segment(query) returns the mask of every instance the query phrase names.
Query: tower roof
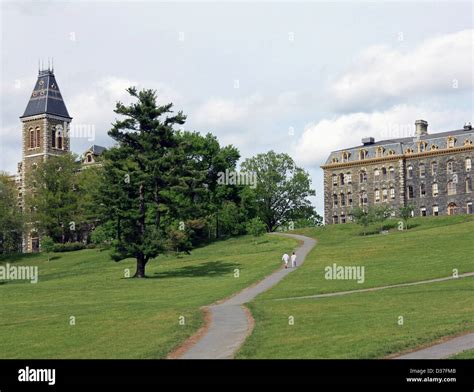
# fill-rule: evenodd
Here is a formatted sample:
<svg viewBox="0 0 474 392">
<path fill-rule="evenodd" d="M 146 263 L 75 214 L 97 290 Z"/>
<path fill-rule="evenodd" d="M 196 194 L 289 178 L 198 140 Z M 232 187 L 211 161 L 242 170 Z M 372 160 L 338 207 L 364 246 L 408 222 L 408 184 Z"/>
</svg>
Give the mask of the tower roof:
<svg viewBox="0 0 474 392">
<path fill-rule="evenodd" d="M 50 114 L 66 118 L 71 119 L 68 112 L 55 78 L 53 71 L 51 69 L 39 71 L 38 78 L 31 96 L 24 113 L 20 118 L 28 117 L 43 114 Z"/>
</svg>

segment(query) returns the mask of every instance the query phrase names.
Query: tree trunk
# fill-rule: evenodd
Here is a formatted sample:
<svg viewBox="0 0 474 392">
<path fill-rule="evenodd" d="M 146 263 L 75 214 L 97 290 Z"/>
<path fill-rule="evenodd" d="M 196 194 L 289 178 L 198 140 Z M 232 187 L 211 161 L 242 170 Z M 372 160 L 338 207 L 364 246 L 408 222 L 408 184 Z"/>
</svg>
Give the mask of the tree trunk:
<svg viewBox="0 0 474 392">
<path fill-rule="evenodd" d="M 147 261 L 143 255 L 144 254 L 141 254 L 137 256 L 137 266 L 135 276 L 134 274 L 133 278 L 145 278 L 145 268 Z"/>
<path fill-rule="evenodd" d="M 139 209 L 140 213 L 139 222 L 139 227 L 141 238 L 143 239 L 145 232 L 145 206 L 144 187 L 142 183 L 139 188 Z M 136 278 L 145 278 L 145 267 L 148 260 L 141 252 L 137 256 L 137 268 L 136 272 L 134 276 Z"/>
</svg>

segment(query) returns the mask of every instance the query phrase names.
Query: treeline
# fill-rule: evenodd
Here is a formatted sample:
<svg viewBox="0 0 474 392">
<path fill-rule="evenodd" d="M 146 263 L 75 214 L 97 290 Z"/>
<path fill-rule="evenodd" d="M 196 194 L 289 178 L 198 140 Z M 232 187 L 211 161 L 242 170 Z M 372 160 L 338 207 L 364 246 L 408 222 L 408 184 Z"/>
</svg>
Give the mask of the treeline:
<svg viewBox="0 0 474 392">
<path fill-rule="evenodd" d="M 25 222 L 31 222 L 42 237 L 46 236 L 56 243 L 92 243 L 110 247 L 112 258 L 117 261 L 131 257 L 137 260 L 136 277 L 145 277 L 145 267 L 149 260 L 165 252 L 188 252 L 195 246 L 224 237 L 303 226 L 320 224 L 322 220 L 311 205 L 307 197 L 314 195 L 308 173 L 296 165 L 290 156 L 271 151 L 245 160 L 238 169 L 240 153 L 233 145 L 222 146 L 214 135 L 180 130 L 187 119 L 182 112 L 173 113 L 172 104 L 158 105 L 155 91 L 130 88 L 128 92 L 135 102 L 127 106 L 119 102 L 114 111 L 120 116 L 112 125 L 109 135 L 117 143 L 104 153 L 98 165 L 83 167 L 77 157 L 70 154 L 49 159 L 37 167 L 27 180 L 28 189 L 24 216 Z"/>
</svg>

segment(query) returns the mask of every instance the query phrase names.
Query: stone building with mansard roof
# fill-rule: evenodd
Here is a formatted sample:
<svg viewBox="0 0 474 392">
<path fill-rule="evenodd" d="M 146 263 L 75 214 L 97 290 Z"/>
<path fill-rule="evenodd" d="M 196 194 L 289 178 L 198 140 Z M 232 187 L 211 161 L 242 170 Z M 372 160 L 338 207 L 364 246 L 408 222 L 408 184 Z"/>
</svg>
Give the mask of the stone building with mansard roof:
<svg viewBox="0 0 474 392">
<path fill-rule="evenodd" d="M 474 132 L 470 123 L 465 124 L 462 129 L 432 134 L 428 134 L 428 122 L 419 119 L 415 124 L 415 136 L 410 137 L 378 141 L 371 137 L 363 139 L 361 145 L 337 151 L 331 152 L 326 162 L 322 167 L 324 171 L 324 217 L 327 224 L 345 223 L 352 220 L 352 208 L 379 205 L 387 205 L 396 210 L 403 206 L 412 205 L 415 209 L 415 216 L 438 215 L 473 214 L 473 198 L 472 163 L 474 156 Z"/>
</svg>

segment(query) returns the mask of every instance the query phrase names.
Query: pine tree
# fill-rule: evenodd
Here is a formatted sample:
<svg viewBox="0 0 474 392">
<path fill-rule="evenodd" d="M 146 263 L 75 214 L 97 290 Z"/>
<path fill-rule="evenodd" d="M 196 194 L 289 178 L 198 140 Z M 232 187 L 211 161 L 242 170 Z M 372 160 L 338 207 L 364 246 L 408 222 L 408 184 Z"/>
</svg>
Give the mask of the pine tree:
<svg viewBox="0 0 474 392">
<path fill-rule="evenodd" d="M 187 196 L 193 175 L 186 172 L 185 152 L 178 142 L 175 126 L 184 124 L 186 117 L 180 112 L 172 116 L 172 104 L 157 106 L 155 90 L 138 90 L 132 86 L 127 91 L 137 102 L 126 106 L 120 102 L 116 105 L 115 113 L 125 117 L 115 121 L 109 135 L 118 142 L 116 146 L 105 153 L 105 177 L 102 195 L 102 206 L 105 216 L 113 220 L 116 226 L 116 238 L 113 244 L 112 258 L 117 261 L 133 256 L 136 260 L 137 266 L 134 277 L 144 278 L 146 264 L 165 250 L 169 239 L 169 231 L 166 224 L 179 218 L 181 206 L 180 195 Z"/>
</svg>

